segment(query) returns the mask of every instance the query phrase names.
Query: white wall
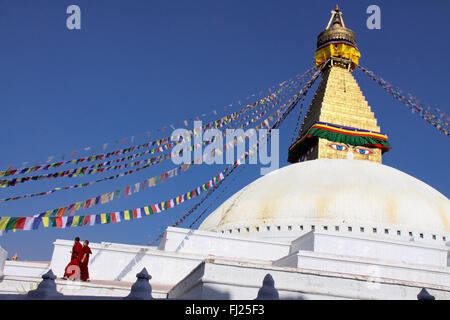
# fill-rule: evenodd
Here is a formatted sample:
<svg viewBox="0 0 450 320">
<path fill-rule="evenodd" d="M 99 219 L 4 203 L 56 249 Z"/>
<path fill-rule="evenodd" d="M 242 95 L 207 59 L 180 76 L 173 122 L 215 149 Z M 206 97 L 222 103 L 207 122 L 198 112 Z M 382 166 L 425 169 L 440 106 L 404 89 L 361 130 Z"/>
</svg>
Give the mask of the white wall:
<svg viewBox="0 0 450 320">
<path fill-rule="evenodd" d="M 439 244 L 420 243 L 412 241 L 396 240 L 391 239 L 385 240 L 368 236 L 357 236 L 348 234 L 329 232 L 310 232 L 302 236 L 292 242 L 291 253 L 296 251 L 303 250 L 325 253 L 329 253 L 346 256 L 361 257 L 376 259 L 383 261 L 388 261 L 442 267 L 447 267 L 447 249 L 444 244 L 438 245 Z"/>
<path fill-rule="evenodd" d="M 154 247 L 107 243 L 90 243 L 90 247 L 93 253 L 90 258 L 89 265 L 90 278 L 98 280 L 134 281 L 137 273 L 146 267 L 154 282 L 162 285 L 173 286 L 184 277 L 204 259 L 212 256 L 227 257 L 237 259 L 258 260 L 262 263 L 271 264 L 272 260 L 276 260 L 288 254 L 291 245 L 280 243 L 273 243 L 262 240 L 248 239 L 247 237 L 229 236 L 216 233 L 171 227 L 168 228 L 159 248 Z M 56 276 L 62 277 L 66 266 L 70 260 L 70 254 L 73 244 L 72 240 L 55 240 L 54 249 L 50 267 Z"/>
<path fill-rule="evenodd" d="M 387 299 L 400 300 L 405 299 L 416 300 L 418 294 L 422 288 L 419 283 L 384 278 L 378 279 L 375 286 L 364 276 L 327 271 L 301 269 L 284 267 L 261 265 L 250 263 L 239 263 L 216 259 L 212 259 L 201 264 L 182 281 L 169 291 L 168 298 L 197 299 L 254 299 L 266 274 L 271 274 L 275 283 L 275 289 L 279 291 L 280 299 Z M 437 300 L 450 300 L 450 288 L 448 284 L 430 285 L 427 289 L 429 293 L 435 296 Z"/>
<path fill-rule="evenodd" d="M 17 261 L 6 261 L 4 269 L 4 275 L 18 276 L 33 277 L 40 277 L 44 274 L 49 270 L 50 262 L 47 263 L 43 262 L 39 262 Z"/>
<path fill-rule="evenodd" d="M 306 251 L 301 251 L 283 258 L 275 262 L 274 265 L 298 268 L 306 270 L 328 271 L 332 272 L 362 276 L 373 282 L 380 278 L 400 280 L 413 283 L 417 285 L 422 284 L 423 288 L 431 285 L 450 284 L 450 268 L 446 267 L 418 266 L 413 264 L 388 262 L 374 259 L 354 257 L 342 256 L 335 254 L 329 254 Z"/>
<path fill-rule="evenodd" d="M 90 278 L 94 280 L 126 281 L 134 282 L 137 274 L 145 267 L 152 277 L 152 283 L 155 283 L 168 286 L 172 286 L 180 280 L 196 266 L 201 262 L 204 256 L 199 256 L 180 253 L 165 252 L 153 247 L 137 246 L 109 243 L 90 243 L 90 247 L 93 253 L 90 258 L 89 265 Z M 69 252 L 73 245 L 73 241 L 63 240 L 56 240 L 54 244 L 54 250 L 50 267 L 57 277 L 62 277 L 66 266 L 70 258 Z"/>
<path fill-rule="evenodd" d="M 5 250 L 0 246 L 0 277 L 3 276 L 4 272 L 4 268 L 5 262 L 7 258 L 7 251 Z"/>
<path fill-rule="evenodd" d="M 219 233 L 179 228 L 168 227 L 165 235 L 160 245 L 159 249 L 169 252 L 179 252 L 197 254 L 207 256 L 228 257 L 237 259 L 270 261 L 278 259 L 288 254 L 290 249 L 290 243 L 285 243 L 273 242 L 260 239 L 254 239 L 244 236 L 231 235 Z"/>
</svg>

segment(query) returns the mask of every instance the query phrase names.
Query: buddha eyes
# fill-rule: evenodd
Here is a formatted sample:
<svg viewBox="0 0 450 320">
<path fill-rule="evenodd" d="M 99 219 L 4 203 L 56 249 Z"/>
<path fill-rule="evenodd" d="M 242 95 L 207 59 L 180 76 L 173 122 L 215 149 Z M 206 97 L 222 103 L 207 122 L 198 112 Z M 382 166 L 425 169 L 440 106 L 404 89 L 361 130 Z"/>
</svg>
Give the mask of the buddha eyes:
<svg viewBox="0 0 450 320">
<path fill-rule="evenodd" d="M 373 152 L 367 149 L 363 149 L 358 147 L 354 149 L 357 153 L 359 153 L 363 155 L 368 155 L 373 153 Z"/>
<path fill-rule="evenodd" d="M 373 153 L 372 151 L 364 148 L 359 147 L 356 147 L 352 148 L 354 152 L 358 153 L 362 155 L 369 155 Z M 345 145 L 337 144 L 329 144 L 328 146 L 335 150 L 340 151 L 347 151 L 350 147 Z"/>
<path fill-rule="evenodd" d="M 345 151 L 349 148 L 347 146 L 336 144 L 329 144 L 329 147 L 333 148 L 335 150 L 341 151 Z"/>
</svg>

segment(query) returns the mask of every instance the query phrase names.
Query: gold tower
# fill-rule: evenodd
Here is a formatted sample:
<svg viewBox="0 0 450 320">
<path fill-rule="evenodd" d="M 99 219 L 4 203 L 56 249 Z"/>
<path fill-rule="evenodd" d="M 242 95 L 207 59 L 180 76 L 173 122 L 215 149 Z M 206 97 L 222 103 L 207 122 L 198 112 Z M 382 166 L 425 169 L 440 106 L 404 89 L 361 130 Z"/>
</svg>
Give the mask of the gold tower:
<svg viewBox="0 0 450 320">
<path fill-rule="evenodd" d="M 342 12 L 336 7 L 325 30 L 319 34 L 315 56 L 316 67 L 322 67 L 322 79 L 302 124 L 297 140 L 289 149 L 288 162 L 294 162 L 318 159 L 346 159 L 365 160 L 380 163 L 382 162 L 382 153 L 391 149 L 386 135 L 382 134 L 372 111 L 351 72 L 357 67 L 360 55 L 356 45 L 356 38 L 354 32 L 346 27 L 342 18 Z"/>
</svg>

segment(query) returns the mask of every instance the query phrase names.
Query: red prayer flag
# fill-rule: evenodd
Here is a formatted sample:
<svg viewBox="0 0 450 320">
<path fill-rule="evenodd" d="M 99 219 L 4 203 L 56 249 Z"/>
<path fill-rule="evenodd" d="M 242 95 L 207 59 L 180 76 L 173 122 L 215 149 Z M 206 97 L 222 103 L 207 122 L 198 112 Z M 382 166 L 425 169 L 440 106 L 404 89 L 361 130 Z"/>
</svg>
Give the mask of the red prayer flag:
<svg viewBox="0 0 450 320">
<path fill-rule="evenodd" d="M 66 208 L 64 207 L 60 208 L 59 208 L 57 212 L 57 217 L 60 217 L 64 215 L 65 211 Z"/>
<path fill-rule="evenodd" d="M 55 217 L 56 227 L 61 228 L 62 226 L 62 217 Z"/>
<path fill-rule="evenodd" d="M 84 218 L 83 225 L 84 226 L 88 224 L 90 220 L 91 215 L 90 217 L 90 215 L 86 215 Z"/>
<path fill-rule="evenodd" d="M 125 188 L 125 198 L 129 195 L 131 194 L 131 187 L 129 186 Z"/>
<path fill-rule="evenodd" d="M 14 229 L 22 229 L 24 228 L 25 220 L 26 222 L 26 217 L 19 217 L 15 225 Z"/>
</svg>

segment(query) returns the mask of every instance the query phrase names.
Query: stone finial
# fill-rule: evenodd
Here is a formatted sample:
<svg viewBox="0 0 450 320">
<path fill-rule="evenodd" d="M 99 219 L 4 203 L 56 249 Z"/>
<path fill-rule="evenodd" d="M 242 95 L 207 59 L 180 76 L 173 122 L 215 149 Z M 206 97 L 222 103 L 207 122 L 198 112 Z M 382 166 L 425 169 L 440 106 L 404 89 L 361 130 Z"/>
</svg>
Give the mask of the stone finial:
<svg viewBox="0 0 450 320">
<path fill-rule="evenodd" d="M 132 285 L 131 290 L 128 296 L 127 296 L 123 299 L 138 300 L 148 300 L 153 299 L 152 294 L 152 288 L 149 282 L 149 281 L 152 277 L 148 273 L 145 267 L 144 267 L 141 272 L 136 275 L 137 279 L 135 283 Z"/>
<path fill-rule="evenodd" d="M 435 300 L 435 297 L 428 293 L 428 291 L 424 288 L 422 288 L 422 289 L 417 296 L 417 299 L 420 300 Z"/>
<path fill-rule="evenodd" d="M 47 273 L 42 276 L 42 280 L 43 279 L 35 290 L 32 290 L 27 293 L 27 299 L 40 299 L 44 300 L 48 299 L 49 300 L 58 299 L 64 296 L 56 290 L 57 289 L 55 281 L 56 277 L 50 269 Z"/>
<path fill-rule="evenodd" d="M 274 285 L 274 281 L 271 275 L 267 274 L 264 279 L 263 282 L 263 286 L 259 289 L 258 294 L 255 300 L 279 300 L 279 296 L 278 292 L 275 288 Z"/>
</svg>

